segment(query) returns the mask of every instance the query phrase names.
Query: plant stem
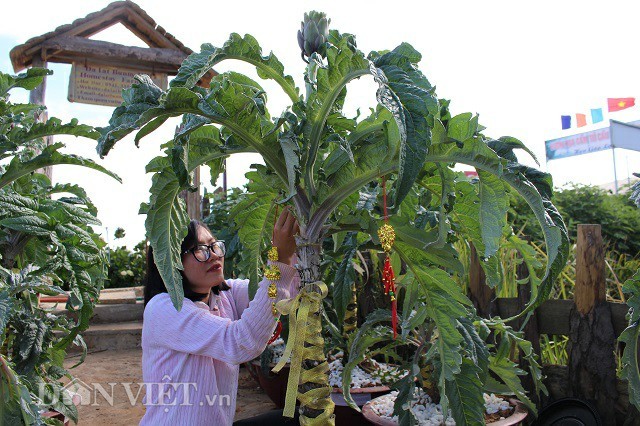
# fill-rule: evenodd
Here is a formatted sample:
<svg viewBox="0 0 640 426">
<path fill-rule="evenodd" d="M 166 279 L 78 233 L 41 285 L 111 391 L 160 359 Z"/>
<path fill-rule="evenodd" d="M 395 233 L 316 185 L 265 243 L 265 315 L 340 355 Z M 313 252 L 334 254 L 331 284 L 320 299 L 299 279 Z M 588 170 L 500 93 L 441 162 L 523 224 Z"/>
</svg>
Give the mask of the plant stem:
<svg viewBox="0 0 640 426">
<path fill-rule="evenodd" d="M 298 268 L 301 279 L 301 287 L 321 280 L 320 266 L 321 260 L 321 243 L 318 241 L 310 241 L 305 234 L 296 237 L 298 260 Z M 321 302 L 311 308 L 313 309 L 309 313 L 309 320 L 304 326 L 310 325 L 315 328 L 307 330 L 307 336 L 321 336 L 322 332 L 321 313 L 322 306 Z M 302 394 L 314 389 L 329 387 L 328 376 L 328 364 L 323 383 L 318 383 L 312 382 L 299 384 L 298 391 Z M 326 356 L 323 347 L 322 354 L 315 359 L 303 358 L 302 367 L 304 371 L 308 371 L 322 364 L 327 364 Z M 312 421 L 323 414 L 324 410 L 319 409 L 315 409 L 302 403 L 300 410 L 301 415 Z M 307 348 L 313 346 L 309 342 L 310 338 L 301 343 Z M 329 393 L 326 403 L 330 405 L 333 412 L 333 405 Z"/>
</svg>

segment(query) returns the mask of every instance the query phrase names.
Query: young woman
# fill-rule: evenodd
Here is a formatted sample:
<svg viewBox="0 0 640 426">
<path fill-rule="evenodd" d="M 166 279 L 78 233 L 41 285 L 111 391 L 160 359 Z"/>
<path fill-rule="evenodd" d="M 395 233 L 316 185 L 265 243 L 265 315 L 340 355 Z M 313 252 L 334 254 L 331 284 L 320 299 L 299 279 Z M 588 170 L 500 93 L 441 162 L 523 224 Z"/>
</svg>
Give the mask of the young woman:
<svg viewBox="0 0 640 426">
<path fill-rule="evenodd" d="M 234 279 L 225 280 L 223 271 L 225 248 L 223 241 L 218 241 L 202 222 L 192 221 L 181 247 L 183 268 L 181 272 L 185 297 L 180 311 L 175 310 L 149 250 L 147 283 L 145 289 L 145 305 L 142 336 L 142 363 L 146 394 L 145 400 L 146 412 L 140 425 L 232 425 L 236 406 L 239 364 L 252 360 L 261 354 L 277 326 L 272 311 L 272 301 L 267 295 L 268 280 L 262 279 L 254 299 L 249 303 L 248 280 Z M 276 283 L 278 290 L 277 300 L 293 297 L 298 293 L 299 279 L 294 265 L 296 248 L 294 236 L 299 230 L 295 217 L 285 208 L 274 226 L 273 244 L 278 250 L 278 262 L 274 262 L 280 269 L 281 277 Z"/>
</svg>

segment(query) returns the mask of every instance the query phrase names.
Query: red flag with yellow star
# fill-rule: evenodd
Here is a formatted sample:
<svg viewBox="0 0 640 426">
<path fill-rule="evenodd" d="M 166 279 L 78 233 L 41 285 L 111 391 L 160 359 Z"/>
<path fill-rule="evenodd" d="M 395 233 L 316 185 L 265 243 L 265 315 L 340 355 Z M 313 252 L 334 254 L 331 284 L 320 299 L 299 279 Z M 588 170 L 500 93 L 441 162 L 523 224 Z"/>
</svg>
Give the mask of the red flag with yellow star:
<svg viewBox="0 0 640 426">
<path fill-rule="evenodd" d="M 629 108 L 635 105 L 635 98 L 607 98 L 608 104 L 608 111 L 613 112 L 618 111 Z"/>
</svg>

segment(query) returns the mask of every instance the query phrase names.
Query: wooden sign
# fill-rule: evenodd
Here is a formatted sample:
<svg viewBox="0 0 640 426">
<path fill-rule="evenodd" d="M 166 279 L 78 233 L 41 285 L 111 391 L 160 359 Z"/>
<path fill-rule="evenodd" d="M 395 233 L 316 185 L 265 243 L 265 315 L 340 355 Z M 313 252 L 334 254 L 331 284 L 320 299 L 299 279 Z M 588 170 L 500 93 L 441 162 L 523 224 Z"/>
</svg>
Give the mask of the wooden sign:
<svg viewBox="0 0 640 426">
<path fill-rule="evenodd" d="M 102 65 L 93 64 L 73 63 L 70 78 L 68 96 L 69 101 L 89 104 L 111 106 L 119 106 L 122 102 L 122 90 L 131 86 L 134 81 L 134 76 L 142 73 L 136 70 Z M 167 75 L 162 73 L 157 73 L 150 76 L 154 83 L 164 90 L 167 88 Z"/>
</svg>

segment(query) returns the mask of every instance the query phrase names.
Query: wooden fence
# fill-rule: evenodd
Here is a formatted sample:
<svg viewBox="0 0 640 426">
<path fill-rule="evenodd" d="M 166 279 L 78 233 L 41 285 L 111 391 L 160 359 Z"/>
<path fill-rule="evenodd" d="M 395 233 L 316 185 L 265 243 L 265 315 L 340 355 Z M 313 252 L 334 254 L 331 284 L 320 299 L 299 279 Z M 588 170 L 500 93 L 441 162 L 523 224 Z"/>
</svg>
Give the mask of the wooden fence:
<svg viewBox="0 0 640 426">
<path fill-rule="evenodd" d="M 550 396 L 534 400 L 540 409 L 554 400 L 565 397 L 576 397 L 587 401 L 598 410 L 604 425 L 627 424 L 640 425 L 640 416 L 635 408 L 629 405 L 626 383 L 616 379 L 616 360 L 614 353 L 617 348 L 617 338 L 627 325 L 625 316 L 629 308 L 623 303 L 614 303 L 606 301 L 605 254 L 600 225 L 578 225 L 576 249 L 576 277 L 573 300 L 548 300 L 537 309 L 524 328 L 525 338 L 533 343 L 534 351 L 540 355 L 540 335 L 569 335 L 567 351 L 569 358 L 567 366 L 544 366 L 543 370 L 547 378 L 545 382 Z M 531 294 L 529 285 L 518 285 L 518 298 L 495 298 L 495 291 L 485 284 L 485 278 L 474 250 L 472 250 L 470 273 L 469 295 L 480 316 L 499 315 L 504 318 L 511 317 L 522 311 L 529 300 Z M 519 279 L 525 278 L 529 271 L 524 263 L 518 266 L 517 275 Z M 528 376 L 524 381 L 525 388 L 532 394 L 533 384 Z M 522 322 L 510 325 L 517 329 L 521 328 Z"/>
</svg>

